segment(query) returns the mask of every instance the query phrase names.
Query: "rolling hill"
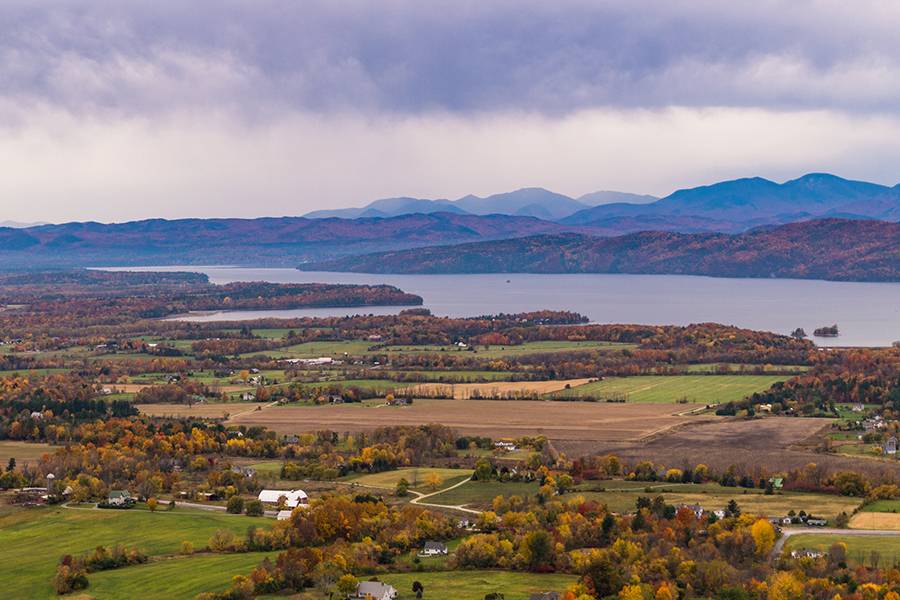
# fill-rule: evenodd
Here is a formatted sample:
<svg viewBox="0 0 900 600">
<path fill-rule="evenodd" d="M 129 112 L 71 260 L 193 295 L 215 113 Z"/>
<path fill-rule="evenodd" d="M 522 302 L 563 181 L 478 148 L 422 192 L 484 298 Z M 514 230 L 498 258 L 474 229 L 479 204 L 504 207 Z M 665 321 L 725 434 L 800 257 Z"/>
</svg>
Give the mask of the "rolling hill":
<svg viewBox="0 0 900 600">
<path fill-rule="evenodd" d="M 900 224 L 876 221 L 825 219 L 757 229 L 742 234 L 642 232 L 607 239 L 576 234 L 557 234 L 374 254 L 303 265 L 300 270 L 321 270 L 378 273 L 606 273 L 681 274 L 727 277 L 769 277 L 868 281 L 900 281 Z"/>
</svg>

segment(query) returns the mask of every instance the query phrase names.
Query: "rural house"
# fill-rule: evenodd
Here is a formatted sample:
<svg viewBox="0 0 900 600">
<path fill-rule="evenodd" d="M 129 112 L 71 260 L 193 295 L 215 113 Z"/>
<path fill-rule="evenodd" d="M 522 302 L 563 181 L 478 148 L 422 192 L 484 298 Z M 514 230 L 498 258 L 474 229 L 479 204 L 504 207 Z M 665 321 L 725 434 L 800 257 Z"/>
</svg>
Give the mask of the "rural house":
<svg viewBox="0 0 900 600">
<path fill-rule="evenodd" d="M 448 549 L 445 543 L 434 541 L 426 541 L 422 549 L 419 553 L 420 556 L 427 557 L 429 556 L 448 555 Z"/>
<path fill-rule="evenodd" d="M 367 600 L 371 598 L 375 600 L 394 600 L 397 596 L 397 590 L 392 586 L 376 581 L 365 581 L 358 584 L 356 592 L 348 598 L 351 600 Z"/>
<path fill-rule="evenodd" d="M 895 436 L 890 436 L 885 442 L 883 448 L 883 453 L 886 455 L 895 455 L 898 450 L 898 438 Z"/>
<path fill-rule="evenodd" d="M 263 489 L 258 496 L 258 500 L 267 504 L 278 504 L 281 497 L 286 498 L 285 507 L 292 508 L 308 505 L 308 496 L 303 490 L 267 490 Z"/>
<path fill-rule="evenodd" d="M 128 491 L 122 490 L 111 490 L 108 495 L 107 502 L 109 505 L 122 506 L 135 502 Z"/>
</svg>

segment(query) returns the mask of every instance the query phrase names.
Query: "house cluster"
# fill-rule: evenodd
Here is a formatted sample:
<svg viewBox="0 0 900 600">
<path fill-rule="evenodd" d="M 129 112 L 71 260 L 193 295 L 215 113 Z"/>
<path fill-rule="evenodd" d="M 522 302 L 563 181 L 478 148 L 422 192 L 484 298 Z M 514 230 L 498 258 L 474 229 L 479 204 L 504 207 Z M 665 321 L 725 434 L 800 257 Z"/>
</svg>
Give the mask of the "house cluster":
<svg viewBox="0 0 900 600">
<path fill-rule="evenodd" d="M 339 362 L 330 357 L 319 357 L 317 358 L 293 358 L 280 360 L 280 362 L 293 365 L 314 366 L 321 366 L 326 365 L 339 364 Z"/>
<path fill-rule="evenodd" d="M 768 519 L 772 524 L 780 526 L 801 525 L 805 525 L 811 527 L 824 527 L 828 523 L 826 519 L 807 515 L 804 511 L 794 514 L 792 510 L 789 514 L 783 517 L 773 517 Z"/>
<path fill-rule="evenodd" d="M 494 447 L 495 449 L 509 452 L 516 451 L 517 447 L 515 443 L 511 441 L 507 440 L 499 440 L 494 442 Z"/>
<path fill-rule="evenodd" d="M 678 510 L 687 509 L 692 511 L 698 520 L 702 519 L 707 514 L 713 514 L 718 519 L 722 519 L 726 517 L 726 512 L 723 510 L 706 511 L 702 506 L 694 504 L 683 504 L 678 506 Z"/>
<path fill-rule="evenodd" d="M 826 555 L 826 553 L 821 551 L 814 550 L 808 549 L 801 549 L 797 550 L 794 550 L 790 552 L 791 557 L 796 559 L 801 558 L 808 558 L 815 559 L 820 558 Z"/>
<path fill-rule="evenodd" d="M 878 415 L 866 418 L 862 422 L 862 427 L 865 432 L 873 432 L 882 430 L 887 426 L 882 416 Z"/>
</svg>

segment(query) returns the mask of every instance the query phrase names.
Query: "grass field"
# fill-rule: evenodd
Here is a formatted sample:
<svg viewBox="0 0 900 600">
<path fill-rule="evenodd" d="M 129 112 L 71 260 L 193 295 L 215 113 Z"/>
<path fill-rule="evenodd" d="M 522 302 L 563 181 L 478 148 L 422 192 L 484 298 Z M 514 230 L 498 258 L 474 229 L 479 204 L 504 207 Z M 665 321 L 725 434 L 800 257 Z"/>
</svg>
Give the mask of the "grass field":
<svg viewBox="0 0 900 600">
<path fill-rule="evenodd" d="M 861 510 L 863 512 L 898 513 L 900 513 L 900 500 L 879 500 L 865 505 Z"/>
<path fill-rule="evenodd" d="M 15 458 L 19 467 L 27 463 L 38 461 L 42 455 L 52 452 L 57 448 L 48 444 L 40 443 L 33 443 L 7 440 L 5 441 L 0 441 L 0 468 L 5 468 L 10 458 Z"/>
<path fill-rule="evenodd" d="M 900 514 L 889 512 L 860 512 L 853 516 L 850 521 L 850 527 L 856 529 L 874 529 L 900 531 Z"/>
<path fill-rule="evenodd" d="M 421 353 L 475 353 L 482 358 L 495 358 L 536 354 L 581 351 L 613 351 L 638 347 L 634 344 L 593 341 L 537 341 L 535 342 L 527 342 L 520 345 L 509 345 L 473 346 L 469 349 L 463 349 L 452 346 L 389 346 L 379 350 L 379 352 L 416 354 Z"/>
<path fill-rule="evenodd" d="M 639 376 L 620 378 L 611 378 L 555 393 L 552 396 L 569 397 L 590 397 L 603 398 L 624 396 L 627 402 L 640 403 L 666 403 L 684 400 L 690 402 L 708 404 L 739 400 L 755 392 L 764 391 L 777 382 L 786 380 L 787 376 L 769 375 L 678 375 L 676 376 Z"/>
<path fill-rule="evenodd" d="M 426 598 L 446 600 L 481 600 L 487 593 L 498 591 L 505 595 L 505 600 L 528 600 L 532 592 L 555 591 L 561 592 L 577 580 L 577 576 L 558 574 L 540 574 L 498 571 L 471 571 L 462 570 L 456 571 L 386 574 L 379 579 L 394 586 L 398 591 L 398 600 L 409 600 L 416 597 L 411 591 L 412 581 L 418 581 L 423 584 Z"/>
<path fill-rule="evenodd" d="M 4 595 L 11 598 L 55 598 L 52 588 L 52 580 L 59 557 L 67 554 L 80 555 L 99 545 L 114 545 L 118 543 L 139 548 L 151 556 L 176 553 L 182 540 L 191 541 L 197 549 L 205 546 L 210 536 L 218 529 L 228 529 L 242 535 L 250 525 L 264 527 L 272 525 L 271 519 L 229 515 L 222 513 L 177 509 L 173 512 L 153 513 L 138 510 L 120 511 L 113 510 L 69 509 L 60 506 L 27 510 L 20 510 L 0 517 L 0 565 L 16 565 L 16 577 L 4 578 Z"/>
<path fill-rule="evenodd" d="M 656 497 L 661 494 L 670 505 L 698 504 L 708 510 L 723 509 L 733 498 L 744 513 L 771 516 L 784 516 L 791 510 L 797 512 L 801 510 L 831 520 L 843 510 L 850 514 L 859 504 L 859 499 L 823 494 L 788 492 L 766 496 L 762 490 L 724 487 L 714 484 L 672 484 L 645 482 L 610 481 L 597 484 L 591 482 L 583 484 L 575 491 L 568 494 L 563 498 L 582 497 L 604 503 L 614 512 L 623 513 L 634 511 L 638 496 Z M 484 482 L 472 481 L 450 491 L 431 497 L 430 502 L 452 505 L 466 505 L 473 508 L 487 508 L 495 496 L 534 495 L 538 490 L 538 484 L 517 482 L 502 483 L 496 481 Z M 602 486 L 603 491 L 590 491 Z"/>
<path fill-rule="evenodd" d="M 880 560 L 880 567 L 889 566 L 900 559 L 900 537 L 859 535 L 845 536 L 838 534 L 800 534 L 790 537 L 785 544 L 785 550 L 808 549 L 827 551 L 830 546 L 837 542 L 843 542 L 847 544 L 847 553 L 851 563 L 872 565 L 872 551 L 878 553 Z"/>
<path fill-rule="evenodd" d="M 264 404 L 247 402 L 224 402 L 222 403 L 202 403 L 189 406 L 185 404 L 140 404 L 136 405 L 140 412 L 152 416 L 171 416 L 178 417 L 187 416 L 205 418 L 221 418 L 227 415 L 237 415 L 242 413 L 254 411 Z"/>
<path fill-rule="evenodd" d="M 390 490 L 394 489 L 399 481 L 404 478 L 409 482 L 411 488 L 425 487 L 425 477 L 436 472 L 443 480 L 443 486 L 447 486 L 463 478 L 470 477 L 474 471 L 467 469 L 433 468 L 422 468 L 406 468 L 370 474 L 348 476 L 340 481 Z"/>
<path fill-rule="evenodd" d="M 207 591 L 221 591 L 228 587 L 233 576 L 241 574 L 246 575 L 266 557 L 274 559 L 278 552 L 263 553 L 246 553 L 226 555 L 202 554 L 185 557 L 178 557 L 120 569 L 89 574 L 89 588 L 84 592 L 97 600 L 111 600 L 125 598 L 140 598 L 144 600 L 190 600 L 200 593 Z"/>
</svg>

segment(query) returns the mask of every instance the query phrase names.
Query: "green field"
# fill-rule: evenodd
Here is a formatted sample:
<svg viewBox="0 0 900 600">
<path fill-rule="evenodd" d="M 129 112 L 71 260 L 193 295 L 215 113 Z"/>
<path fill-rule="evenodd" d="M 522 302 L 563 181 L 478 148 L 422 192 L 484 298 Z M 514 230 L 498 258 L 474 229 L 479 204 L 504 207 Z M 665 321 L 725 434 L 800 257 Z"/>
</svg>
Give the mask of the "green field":
<svg viewBox="0 0 900 600">
<path fill-rule="evenodd" d="M 847 555 L 850 562 L 857 564 L 863 564 L 872 565 L 872 552 L 876 552 L 879 556 L 881 567 L 889 566 L 900 559 L 900 536 L 877 536 L 859 535 L 845 536 L 838 534 L 826 534 L 804 533 L 789 538 L 785 545 L 785 550 L 808 549 L 827 551 L 830 546 L 837 542 L 843 542 L 847 544 Z"/>
<path fill-rule="evenodd" d="M 394 586 L 398 591 L 398 600 L 408 600 L 416 597 L 411 591 L 412 581 L 418 581 L 423 584 L 426 598 L 446 600 L 480 600 L 488 593 L 496 591 L 504 593 L 506 600 L 528 600 L 532 592 L 561 591 L 578 580 L 576 576 L 559 574 L 540 574 L 498 571 L 447 571 L 395 574 L 387 574 L 380 577 L 381 580 Z"/>
<path fill-rule="evenodd" d="M 861 510 L 863 512 L 884 512 L 895 513 L 900 512 L 900 500 L 879 500 L 864 506 Z"/>
<path fill-rule="evenodd" d="M 52 581 L 59 558 L 66 554 L 80 555 L 100 545 L 122 544 L 139 548 L 151 556 L 177 553 L 181 542 L 185 540 L 191 541 L 197 549 L 205 547 L 210 536 L 218 529 L 228 529 L 242 536 L 250 525 L 265 527 L 273 524 L 271 519 L 229 515 L 224 513 L 178 509 L 173 512 L 152 513 L 141 510 L 128 511 L 47 507 L 38 509 L 20 510 L 0 517 L 0 566 L 15 565 L 15 577 L 4 577 L 4 595 L 11 598 L 55 598 L 52 587 Z"/>
<path fill-rule="evenodd" d="M 200 554 L 187 557 L 178 557 L 120 569 L 93 573 L 88 576 L 90 585 L 85 593 L 98 600 L 129 598 L 140 598 L 144 600 L 190 600 L 200 593 L 208 591 L 222 591 L 230 585 L 232 577 L 236 575 L 246 575 L 266 557 L 274 560 L 277 552 L 263 553 L 217 554 Z"/>
<path fill-rule="evenodd" d="M 372 342 L 361 340 L 353 341 L 332 341 L 310 342 L 303 343 L 272 350 L 243 354 L 242 357 L 248 357 L 265 355 L 277 358 L 293 358 L 342 357 L 345 353 L 355 356 L 367 354 L 369 348 L 373 345 Z"/>
<path fill-rule="evenodd" d="M 714 483 L 704 484 L 676 484 L 624 481 L 609 481 L 596 484 L 592 482 L 585 483 L 562 498 L 569 499 L 579 496 L 605 504 L 614 512 L 625 513 L 634 511 L 637 498 L 641 496 L 655 497 L 661 494 L 670 505 L 698 504 L 708 510 L 724 509 L 730 500 L 734 499 L 745 513 L 772 516 L 784 516 L 791 510 L 797 512 L 801 510 L 831 520 L 842 511 L 850 513 L 859 506 L 860 500 L 836 495 L 790 492 L 765 495 L 763 490 L 720 486 Z M 472 481 L 452 490 L 430 497 L 429 502 L 450 505 L 465 505 L 475 508 L 488 508 L 495 496 L 533 496 L 539 490 L 536 482 L 507 482 L 490 481 L 484 482 Z"/>
<path fill-rule="evenodd" d="M 634 344 L 593 341 L 539 341 L 535 342 L 528 342 L 518 345 L 501 345 L 482 346 L 478 345 L 463 349 L 451 345 L 443 346 L 432 345 L 414 346 L 387 346 L 378 352 L 397 353 L 442 353 L 446 354 L 473 353 L 485 358 L 494 358 L 535 354 L 581 351 L 611 351 L 638 347 Z"/>
<path fill-rule="evenodd" d="M 406 468 L 370 474 L 358 475 L 350 475 L 340 481 L 391 490 L 395 488 L 400 479 L 406 478 L 412 488 L 420 488 L 425 487 L 425 477 L 432 473 L 437 473 L 443 480 L 443 488 L 472 475 L 473 471 L 466 469 L 434 468 L 426 468 Z"/>
<path fill-rule="evenodd" d="M 0 442 L 0 468 L 5 469 L 10 458 L 15 458 L 19 467 L 30 462 L 36 462 L 45 454 L 54 452 L 57 447 L 42 443 L 35 443 L 5 440 Z"/>
<path fill-rule="evenodd" d="M 666 403 L 684 400 L 695 403 L 710 404 L 740 400 L 750 394 L 766 390 L 775 383 L 787 379 L 787 376 L 767 375 L 679 375 L 675 376 L 649 376 L 613 377 L 548 395 L 554 397 L 593 397 L 597 398 L 624 397 L 628 402 L 643 403 Z"/>
</svg>

